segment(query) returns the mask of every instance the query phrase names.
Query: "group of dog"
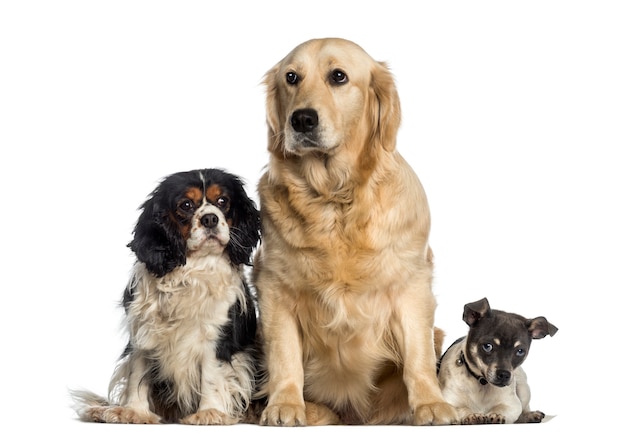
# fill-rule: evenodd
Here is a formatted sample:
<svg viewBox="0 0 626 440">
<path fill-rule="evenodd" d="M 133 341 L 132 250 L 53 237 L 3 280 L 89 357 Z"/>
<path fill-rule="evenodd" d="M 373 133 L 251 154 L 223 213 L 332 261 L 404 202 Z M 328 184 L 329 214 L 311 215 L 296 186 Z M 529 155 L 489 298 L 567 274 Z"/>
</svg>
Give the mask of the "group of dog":
<svg viewBox="0 0 626 440">
<path fill-rule="evenodd" d="M 71 392 L 81 420 L 110 423 L 257 424 L 277 426 L 344 424 L 398 424 L 427 425 L 540 422 L 545 414 L 529 409 L 530 392 L 522 367 L 532 340 L 555 334 L 557 328 L 542 317 L 531 319 L 490 308 L 487 298 L 465 305 L 463 317 L 470 331 L 441 355 L 444 333 L 434 325 L 436 302 L 432 291 L 433 255 L 429 245 L 430 217 L 427 199 L 418 177 L 396 149 L 396 137 L 401 119 L 400 104 L 394 80 L 386 64 L 375 60 L 355 43 L 335 37 L 302 42 L 265 75 L 269 162 L 258 184 L 259 208 L 246 192 L 242 178 L 216 167 L 172 174 L 161 181 L 144 203 L 129 246 L 137 258 L 122 301 L 129 339 L 112 377 L 107 399 L 85 390 Z"/>
</svg>

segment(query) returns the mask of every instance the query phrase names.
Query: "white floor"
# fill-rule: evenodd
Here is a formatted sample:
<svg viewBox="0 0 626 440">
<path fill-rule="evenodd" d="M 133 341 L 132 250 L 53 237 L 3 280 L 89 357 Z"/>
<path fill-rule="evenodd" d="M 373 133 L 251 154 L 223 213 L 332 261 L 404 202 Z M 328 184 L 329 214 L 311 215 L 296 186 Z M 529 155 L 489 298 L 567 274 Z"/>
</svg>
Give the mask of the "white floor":
<svg viewBox="0 0 626 440">
<path fill-rule="evenodd" d="M 152 440 L 165 439 L 203 439 L 248 438 L 277 440 L 284 439 L 322 439 L 331 438 L 356 439 L 365 436 L 372 439 L 379 439 L 452 438 L 473 439 L 486 438 L 504 438 L 508 440 L 536 438 L 537 439 L 558 439 L 561 435 L 576 434 L 591 435 L 599 427 L 594 423 L 589 423 L 574 415 L 567 416 L 550 416 L 542 424 L 522 425 L 457 426 L 420 427 L 376 426 L 348 426 L 289 428 L 263 427 L 251 425 L 241 425 L 221 427 L 205 427 L 170 425 L 149 426 L 109 425 L 85 423 L 71 419 L 61 420 L 51 426 L 46 426 L 43 432 L 53 431 L 68 439 L 117 440 L 148 438 Z M 25 427 L 29 431 L 41 434 L 43 425 L 37 422 L 37 426 Z M 26 432 L 18 431 L 22 435 L 26 438 Z"/>
</svg>

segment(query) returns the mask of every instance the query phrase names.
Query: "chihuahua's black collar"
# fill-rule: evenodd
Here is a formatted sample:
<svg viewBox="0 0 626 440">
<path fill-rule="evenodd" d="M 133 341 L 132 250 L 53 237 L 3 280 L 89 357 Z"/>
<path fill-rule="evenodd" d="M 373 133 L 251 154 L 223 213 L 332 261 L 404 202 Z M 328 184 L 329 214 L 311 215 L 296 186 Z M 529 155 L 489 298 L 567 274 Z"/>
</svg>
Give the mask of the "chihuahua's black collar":
<svg viewBox="0 0 626 440">
<path fill-rule="evenodd" d="M 480 376 L 473 372 L 469 366 L 465 358 L 463 351 L 460 352 L 460 357 L 457 361 L 457 362 L 464 364 L 468 372 L 477 380 L 478 380 L 481 385 L 485 385 L 488 383 L 486 379 L 482 376 Z"/>
</svg>

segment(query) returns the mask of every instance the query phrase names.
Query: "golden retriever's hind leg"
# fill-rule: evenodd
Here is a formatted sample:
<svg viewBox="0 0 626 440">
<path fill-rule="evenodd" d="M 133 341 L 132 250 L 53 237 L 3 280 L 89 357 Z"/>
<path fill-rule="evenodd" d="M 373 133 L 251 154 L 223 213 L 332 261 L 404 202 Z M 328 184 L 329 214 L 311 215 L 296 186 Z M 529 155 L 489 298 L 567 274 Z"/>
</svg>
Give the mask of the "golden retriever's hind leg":
<svg viewBox="0 0 626 440">
<path fill-rule="evenodd" d="M 402 377 L 401 371 L 394 367 L 389 373 L 376 384 L 377 391 L 372 401 L 372 411 L 366 423 L 372 425 L 411 424 L 411 414 L 409 408 L 407 390 Z"/>
<path fill-rule="evenodd" d="M 332 425 L 336 425 L 341 424 L 341 421 L 336 413 L 326 406 L 307 401 L 305 404 L 305 410 L 307 425 L 312 426 Z"/>
</svg>

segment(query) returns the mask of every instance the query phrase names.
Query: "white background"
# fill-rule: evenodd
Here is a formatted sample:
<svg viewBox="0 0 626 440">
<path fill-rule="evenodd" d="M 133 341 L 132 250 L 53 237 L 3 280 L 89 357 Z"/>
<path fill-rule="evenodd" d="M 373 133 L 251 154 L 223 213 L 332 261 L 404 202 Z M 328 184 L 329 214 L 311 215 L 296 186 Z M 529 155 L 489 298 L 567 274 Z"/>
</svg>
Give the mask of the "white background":
<svg viewBox="0 0 626 440">
<path fill-rule="evenodd" d="M 0 76 L 1 216 L 1 402 L 3 438 L 27 438 L 37 429 L 71 438 L 206 438 L 210 436 L 301 437 L 372 435 L 402 437 L 499 435 L 517 439 L 602 430 L 619 421 L 623 391 L 623 307 L 625 258 L 626 16 L 619 2 L 597 1 L 305 1 L 214 2 L 110 1 L 5 1 L 0 4 Z M 542 425 L 470 427 L 343 427 L 291 429 L 255 427 L 111 426 L 78 422 L 71 408 L 67 388 L 83 387 L 104 394 L 115 362 L 126 341 L 120 327 L 122 312 L 118 305 L 133 259 L 127 247 L 140 205 L 161 178 L 175 171 L 219 166 L 244 177 L 250 194 L 257 200 L 256 184 L 267 158 L 263 74 L 299 43 L 308 38 L 339 36 L 357 42 L 377 60 L 388 62 L 396 78 L 404 112 L 397 146 L 418 173 L 429 197 L 433 222 L 431 242 L 436 258 L 437 324 L 448 333 L 447 344 L 467 331 L 461 317 L 464 304 L 487 296 L 493 307 L 533 317 L 543 315 L 560 328 L 555 337 L 534 342 L 525 366 L 533 392 L 531 406 L 555 417 Z"/>
</svg>

